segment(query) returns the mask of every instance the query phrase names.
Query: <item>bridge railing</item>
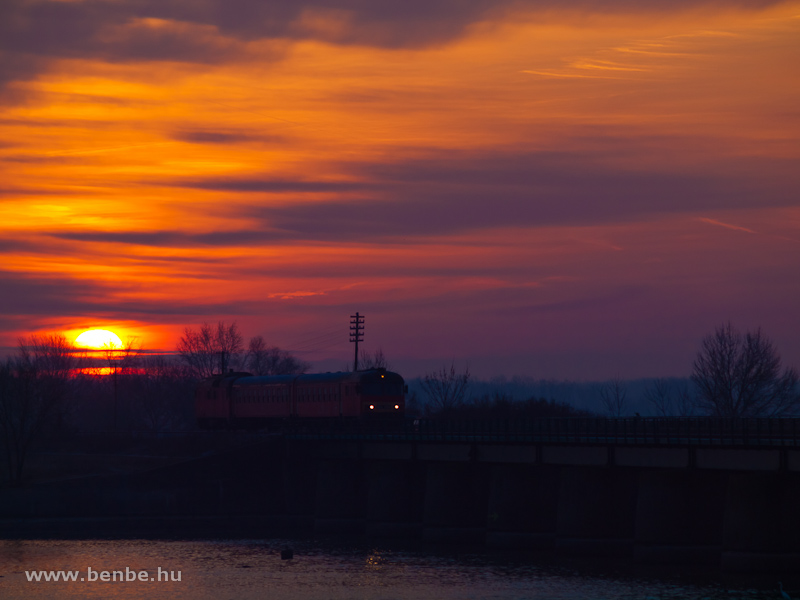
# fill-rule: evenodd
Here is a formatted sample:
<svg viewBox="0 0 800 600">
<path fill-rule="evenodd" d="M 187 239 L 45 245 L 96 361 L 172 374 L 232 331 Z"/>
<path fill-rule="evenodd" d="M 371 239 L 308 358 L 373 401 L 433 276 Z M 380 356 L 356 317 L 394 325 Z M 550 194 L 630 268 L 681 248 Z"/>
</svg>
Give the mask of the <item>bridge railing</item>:
<svg viewBox="0 0 800 600">
<path fill-rule="evenodd" d="M 784 446 L 800 447 L 800 418 L 724 418 L 702 417 L 670 418 L 637 418 L 605 418 L 485 419 L 410 419 L 386 421 L 346 420 L 290 420 L 285 422 L 283 432 L 287 437 L 357 439 L 529 443 L 666 445 Z"/>
</svg>

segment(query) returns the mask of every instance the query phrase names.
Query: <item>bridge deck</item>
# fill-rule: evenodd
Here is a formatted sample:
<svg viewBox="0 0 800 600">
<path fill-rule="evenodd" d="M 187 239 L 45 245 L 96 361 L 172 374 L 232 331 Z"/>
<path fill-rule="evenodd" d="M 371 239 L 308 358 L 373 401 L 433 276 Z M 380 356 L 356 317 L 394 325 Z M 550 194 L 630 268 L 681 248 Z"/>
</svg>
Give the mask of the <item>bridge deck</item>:
<svg viewBox="0 0 800 600">
<path fill-rule="evenodd" d="M 364 440 L 504 443 L 532 443 L 682 446 L 800 447 L 800 418 L 745 418 L 739 419 L 717 418 L 631 418 L 617 419 L 595 418 L 554 418 L 545 419 L 450 420 L 434 419 L 422 419 L 385 422 L 327 420 L 323 421 L 286 421 L 282 428 L 282 434 L 291 439 L 341 439 Z"/>
</svg>

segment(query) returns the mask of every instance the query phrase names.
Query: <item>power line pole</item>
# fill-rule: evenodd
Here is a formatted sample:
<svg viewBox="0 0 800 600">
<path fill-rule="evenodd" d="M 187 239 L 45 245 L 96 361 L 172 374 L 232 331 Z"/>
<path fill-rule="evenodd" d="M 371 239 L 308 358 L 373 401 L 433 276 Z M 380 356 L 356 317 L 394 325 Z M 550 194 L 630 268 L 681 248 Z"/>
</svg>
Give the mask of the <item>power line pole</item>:
<svg viewBox="0 0 800 600">
<path fill-rule="evenodd" d="M 350 342 L 355 344 L 354 371 L 358 371 L 358 345 L 359 341 L 363 341 L 364 319 L 364 315 L 360 315 L 357 311 L 355 315 L 351 315 L 350 328 L 351 331 L 350 336 Z"/>
</svg>

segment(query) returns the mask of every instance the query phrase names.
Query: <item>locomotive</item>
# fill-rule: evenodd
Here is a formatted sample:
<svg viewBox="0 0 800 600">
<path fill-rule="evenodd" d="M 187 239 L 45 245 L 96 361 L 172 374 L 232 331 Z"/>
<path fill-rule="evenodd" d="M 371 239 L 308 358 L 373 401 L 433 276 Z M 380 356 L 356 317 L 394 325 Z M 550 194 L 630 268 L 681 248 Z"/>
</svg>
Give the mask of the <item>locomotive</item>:
<svg viewBox="0 0 800 600">
<path fill-rule="evenodd" d="M 259 428 L 287 418 L 359 418 L 402 417 L 405 412 L 405 395 L 408 389 L 400 375 L 382 368 L 360 371 L 294 375 L 254 376 L 244 372 L 231 372 L 206 379 L 198 385 L 195 396 L 196 414 L 200 428 Z"/>
</svg>

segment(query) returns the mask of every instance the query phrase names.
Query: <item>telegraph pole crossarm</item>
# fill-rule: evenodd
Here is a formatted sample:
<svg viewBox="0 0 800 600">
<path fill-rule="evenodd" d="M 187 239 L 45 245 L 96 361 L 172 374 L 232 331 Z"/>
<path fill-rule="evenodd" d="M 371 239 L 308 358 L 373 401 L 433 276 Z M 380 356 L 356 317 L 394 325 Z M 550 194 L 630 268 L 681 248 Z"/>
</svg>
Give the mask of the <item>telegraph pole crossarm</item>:
<svg viewBox="0 0 800 600">
<path fill-rule="evenodd" d="M 356 311 L 355 315 L 351 315 L 350 326 L 350 342 L 355 344 L 354 371 L 358 371 L 358 342 L 363 341 L 364 321 L 365 317 Z"/>
</svg>

